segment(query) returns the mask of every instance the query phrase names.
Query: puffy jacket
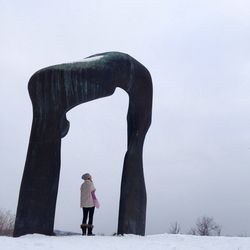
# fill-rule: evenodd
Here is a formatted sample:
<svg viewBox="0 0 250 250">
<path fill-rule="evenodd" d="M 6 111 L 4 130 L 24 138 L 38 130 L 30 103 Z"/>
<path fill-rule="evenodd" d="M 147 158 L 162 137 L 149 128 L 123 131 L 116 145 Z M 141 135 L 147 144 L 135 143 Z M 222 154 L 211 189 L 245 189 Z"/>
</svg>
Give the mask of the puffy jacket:
<svg viewBox="0 0 250 250">
<path fill-rule="evenodd" d="M 80 203 L 80 207 L 93 207 L 94 205 L 93 198 L 91 193 L 96 190 L 92 181 L 88 180 L 85 180 L 83 184 L 82 184 L 80 189 L 81 191 Z"/>
</svg>

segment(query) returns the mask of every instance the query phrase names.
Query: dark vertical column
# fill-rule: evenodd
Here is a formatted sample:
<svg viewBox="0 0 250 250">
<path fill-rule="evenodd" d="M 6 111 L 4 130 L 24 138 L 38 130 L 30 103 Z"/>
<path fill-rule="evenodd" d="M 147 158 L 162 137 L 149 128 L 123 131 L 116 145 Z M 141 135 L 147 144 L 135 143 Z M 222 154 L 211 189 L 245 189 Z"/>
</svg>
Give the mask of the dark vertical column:
<svg viewBox="0 0 250 250">
<path fill-rule="evenodd" d="M 131 70 L 128 84 L 125 88 L 129 95 L 129 108 L 127 117 L 128 131 L 128 148 L 125 156 L 122 176 L 118 227 L 118 234 L 130 234 L 145 235 L 146 213 L 146 206 L 147 200 L 143 168 L 143 145 L 146 134 L 151 123 L 152 103 L 152 82 L 150 74 L 144 66 L 137 62 L 133 61 L 131 64 Z"/>
<path fill-rule="evenodd" d="M 123 169 L 121 186 L 120 203 L 119 217 L 118 224 L 118 234 L 130 234 L 145 235 L 146 209 L 146 204 L 147 200 L 143 169 L 143 163 L 142 156 L 144 139 L 147 131 L 148 125 L 146 124 L 144 119 L 141 119 L 142 111 L 132 102 L 130 102 L 128 114 L 128 149 L 125 156 Z"/>
<path fill-rule="evenodd" d="M 60 137 L 56 136 L 57 133 L 56 128 L 51 130 L 51 123 L 41 122 L 35 120 L 33 123 L 30 140 L 23 176 L 20 191 L 17 211 L 14 232 L 15 237 L 31 233 L 39 233 L 47 235 L 52 235 L 53 231 L 55 211 L 60 169 L 60 153 L 61 141 Z M 47 134 L 46 135 L 46 131 L 51 133 Z M 55 132 L 51 134 L 53 130 Z"/>
<path fill-rule="evenodd" d="M 143 172 L 141 149 L 134 150 L 128 150 L 125 157 L 122 177 L 121 188 L 120 205 L 118 225 L 118 234 L 130 234 L 145 235 L 146 208 L 146 191 Z"/>
</svg>

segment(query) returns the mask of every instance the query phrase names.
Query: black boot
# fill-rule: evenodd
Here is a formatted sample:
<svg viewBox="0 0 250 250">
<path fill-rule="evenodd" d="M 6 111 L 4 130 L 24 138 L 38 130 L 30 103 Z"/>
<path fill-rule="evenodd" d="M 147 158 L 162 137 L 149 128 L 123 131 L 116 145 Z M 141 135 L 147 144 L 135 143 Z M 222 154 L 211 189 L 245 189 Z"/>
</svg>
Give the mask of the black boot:
<svg viewBox="0 0 250 250">
<path fill-rule="evenodd" d="M 94 226 L 92 225 L 88 225 L 88 234 L 86 235 L 90 236 L 94 236 L 96 235 L 92 233 L 92 230 Z"/>
<path fill-rule="evenodd" d="M 88 226 L 87 224 L 81 224 L 81 226 L 80 226 L 82 230 L 82 235 L 86 235 L 86 231 Z"/>
</svg>

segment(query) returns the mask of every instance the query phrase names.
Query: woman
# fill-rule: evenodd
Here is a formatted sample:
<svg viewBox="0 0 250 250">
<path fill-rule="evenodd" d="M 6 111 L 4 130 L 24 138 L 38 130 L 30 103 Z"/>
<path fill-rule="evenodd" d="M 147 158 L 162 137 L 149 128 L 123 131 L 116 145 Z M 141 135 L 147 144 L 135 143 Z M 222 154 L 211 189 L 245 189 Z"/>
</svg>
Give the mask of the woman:
<svg viewBox="0 0 250 250">
<path fill-rule="evenodd" d="M 95 194 L 95 190 L 96 190 L 93 183 L 91 175 L 87 173 L 82 176 L 82 178 L 84 182 L 81 186 L 81 203 L 80 205 L 83 210 L 83 218 L 81 226 L 82 231 L 82 235 L 86 235 L 91 236 L 95 235 L 92 233 L 93 225 L 93 218 L 95 207 L 95 203 L 97 200 Z M 88 224 L 87 222 L 88 219 Z"/>
</svg>

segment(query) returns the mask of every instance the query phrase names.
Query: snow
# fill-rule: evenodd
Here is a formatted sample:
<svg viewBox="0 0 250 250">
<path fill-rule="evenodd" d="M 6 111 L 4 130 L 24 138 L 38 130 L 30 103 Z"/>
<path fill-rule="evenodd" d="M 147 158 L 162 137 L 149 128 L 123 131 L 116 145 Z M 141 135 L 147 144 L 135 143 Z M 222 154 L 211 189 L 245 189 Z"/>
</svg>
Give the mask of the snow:
<svg viewBox="0 0 250 250">
<path fill-rule="evenodd" d="M 141 236 L 132 235 L 118 236 L 83 236 L 79 235 L 69 236 L 46 236 L 38 234 L 34 234 L 32 235 L 28 235 L 17 238 L 8 237 L 4 236 L 0 236 L 0 250 L 34 250 L 38 249 L 45 250 L 69 250 L 67 249 L 76 250 L 84 249 L 91 250 L 168 250 L 250 250 L 250 238 L 246 237 L 214 237 L 183 235 L 174 235 L 168 234 Z"/>
<path fill-rule="evenodd" d="M 98 55 L 100 56 L 94 56 L 86 58 L 81 61 L 86 62 L 87 62 L 99 60 L 104 56 L 102 55 Z"/>
</svg>

